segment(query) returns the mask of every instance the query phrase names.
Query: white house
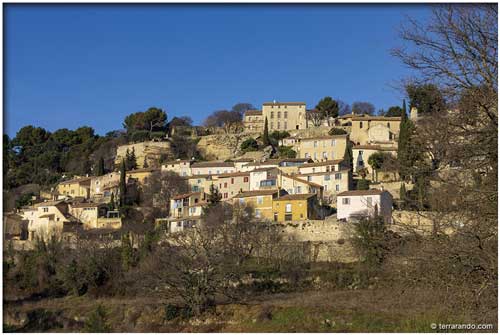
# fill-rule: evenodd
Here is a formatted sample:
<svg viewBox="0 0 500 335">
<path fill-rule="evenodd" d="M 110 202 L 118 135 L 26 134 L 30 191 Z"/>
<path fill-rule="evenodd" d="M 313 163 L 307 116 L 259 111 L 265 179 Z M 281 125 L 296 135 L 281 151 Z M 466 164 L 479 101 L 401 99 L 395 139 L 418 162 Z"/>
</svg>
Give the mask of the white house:
<svg viewBox="0 0 500 335">
<path fill-rule="evenodd" d="M 342 219 L 349 220 L 352 218 L 366 217 L 373 216 L 377 214 L 383 217 L 385 222 L 387 223 L 391 222 L 392 210 L 392 197 L 390 193 L 383 190 L 371 189 L 369 190 L 359 190 L 347 191 L 337 194 L 337 219 Z"/>
</svg>

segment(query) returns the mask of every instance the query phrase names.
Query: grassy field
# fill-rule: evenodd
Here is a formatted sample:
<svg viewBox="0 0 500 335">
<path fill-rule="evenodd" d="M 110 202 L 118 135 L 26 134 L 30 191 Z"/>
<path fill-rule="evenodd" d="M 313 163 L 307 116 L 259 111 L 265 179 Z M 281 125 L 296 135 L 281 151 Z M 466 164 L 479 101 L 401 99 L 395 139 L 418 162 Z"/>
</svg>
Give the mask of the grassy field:
<svg viewBox="0 0 500 335">
<path fill-rule="evenodd" d="M 4 305 L 4 314 L 17 312 L 21 315 L 35 311 L 44 316 L 45 320 L 29 323 L 22 331 L 82 331 L 88 316 L 101 304 L 106 312 L 105 321 L 112 331 L 123 332 L 289 332 L 432 332 L 431 323 L 474 323 L 471 316 L 443 304 L 440 295 L 432 292 L 398 292 L 390 289 L 376 290 L 363 290 L 311 291 L 295 293 L 284 293 L 259 296 L 245 302 L 236 304 L 226 303 L 217 306 L 216 311 L 195 319 L 186 320 L 178 319 L 165 321 L 165 304 L 161 299 L 147 298 L 125 299 L 94 299 L 87 297 L 70 297 Z M 13 331 L 17 328 L 4 325 L 4 331 Z"/>
</svg>

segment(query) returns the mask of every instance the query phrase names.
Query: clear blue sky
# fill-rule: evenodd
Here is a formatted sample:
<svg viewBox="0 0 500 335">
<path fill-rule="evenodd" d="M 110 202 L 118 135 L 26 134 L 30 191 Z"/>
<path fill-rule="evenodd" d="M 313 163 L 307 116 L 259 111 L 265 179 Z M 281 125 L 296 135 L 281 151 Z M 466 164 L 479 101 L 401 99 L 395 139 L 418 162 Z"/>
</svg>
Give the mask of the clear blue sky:
<svg viewBox="0 0 500 335">
<path fill-rule="evenodd" d="M 354 101 L 370 101 L 379 109 L 401 103 L 402 94 L 389 85 L 410 73 L 403 65 L 389 54 L 390 49 L 398 45 L 397 29 L 408 15 L 424 20 L 431 9 L 428 5 L 137 5 L 8 5 L 4 6 L 4 128 L 11 137 L 23 126 L 30 124 L 43 127 L 51 131 L 61 128 L 74 129 L 83 125 L 90 125 L 100 134 L 122 127 L 122 120 L 126 115 L 154 106 L 166 109 L 170 117 L 188 115 L 198 124 L 213 110 L 229 108 L 237 102 L 249 102 L 260 108 L 262 103 L 274 99 L 284 101 L 305 101 L 310 109 L 324 96 L 339 98 L 350 104 Z"/>
</svg>

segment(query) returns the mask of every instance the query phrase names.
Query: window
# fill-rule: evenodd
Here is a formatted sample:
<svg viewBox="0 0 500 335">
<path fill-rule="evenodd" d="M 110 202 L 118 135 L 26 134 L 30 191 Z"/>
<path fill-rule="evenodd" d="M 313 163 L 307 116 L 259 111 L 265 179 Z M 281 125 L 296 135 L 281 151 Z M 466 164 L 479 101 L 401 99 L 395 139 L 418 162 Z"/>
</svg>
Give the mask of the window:
<svg viewBox="0 0 500 335">
<path fill-rule="evenodd" d="M 314 148 L 316 148 L 318 143 L 316 142 L 318 141 L 314 141 L 314 146 L 313 144 Z"/>
<path fill-rule="evenodd" d="M 288 116 L 288 112 L 286 111 L 284 111 L 284 118 L 286 119 Z"/>
<path fill-rule="evenodd" d="M 280 121 L 278 121 L 277 124 L 277 129 L 280 129 Z"/>
<path fill-rule="evenodd" d="M 220 170 L 217 170 L 216 173 L 219 174 L 220 174 Z"/>
<path fill-rule="evenodd" d="M 335 189 L 337 192 L 340 191 L 340 185 L 337 184 L 335 187 Z"/>
<path fill-rule="evenodd" d="M 263 196 L 258 196 L 257 199 L 257 204 L 261 205 L 262 203 L 263 205 Z"/>
<path fill-rule="evenodd" d="M 331 142 L 331 146 L 335 146 L 335 140 L 332 140 Z"/>
<path fill-rule="evenodd" d="M 389 129 L 390 127 L 390 123 L 388 121 L 387 126 Z"/>
<path fill-rule="evenodd" d="M 296 189 L 297 193 L 296 191 L 297 194 L 301 194 L 301 186 L 297 186 Z"/>
<path fill-rule="evenodd" d="M 360 125 L 360 129 L 363 128 L 363 122 L 361 120 Z"/>
<path fill-rule="evenodd" d="M 312 176 L 307 176 L 307 181 L 311 182 L 312 180 Z"/>
<path fill-rule="evenodd" d="M 342 200 L 342 204 L 345 205 L 349 205 L 350 203 L 350 198 L 343 198 Z"/>
<path fill-rule="evenodd" d="M 260 209 L 256 209 L 255 212 L 255 216 L 256 218 L 260 218 L 261 216 L 261 210 Z"/>
<path fill-rule="evenodd" d="M 336 173 L 335 176 L 336 181 L 337 180 L 341 180 L 342 178 L 342 174 L 340 173 Z"/>
<path fill-rule="evenodd" d="M 234 178 L 231 178 L 231 184 L 234 184 Z"/>
<path fill-rule="evenodd" d="M 314 155 L 314 160 L 317 160 L 317 152 L 315 152 Z"/>
<path fill-rule="evenodd" d="M 274 117 L 274 112 L 271 112 L 270 114 L 270 118 L 273 119 Z"/>
<path fill-rule="evenodd" d="M 324 187 L 324 191 L 327 191 L 328 189 L 328 185 L 325 184 Z"/>
<path fill-rule="evenodd" d="M 43 212 L 48 212 L 48 207 L 43 207 Z"/>
<path fill-rule="evenodd" d="M 312 170 L 313 174 L 315 172 L 315 168 L 313 166 Z"/>
<path fill-rule="evenodd" d="M 242 198 L 240 198 L 239 201 L 240 205 L 244 204 L 245 202 L 246 201 Z"/>
<path fill-rule="evenodd" d="M 224 188 L 227 188 L 227 182 L 224 183 Z"/>
<path fill-rule="evenodd" d="M 279 110 L 277 113 L 277 118 L 281 118 L 281 113 Z"/>
<path fill-rule="evenodd" d="M 330 180 L 330 175 L 325 175 L 324 178 L 325 182 L 326 181 Z"/>
<path fill-rule="evenodd" d="M 177 222 L 177 227 L 182 227 L 182 222 Z"/>
<path fill-rule="evenodd" d="M 228 193 L 226 193 L 228 192 L 224 193 L 224 198 L 228 198 Z"/>
<path fill-rule="evenodd" d="M 285 212 L 287 213 L 291 213 L 292 211 L 292 204 L 286 204 L 285 208 Z"/>
<path fill-rule="evenodd" d="M 327 157 L 327 153 L 325 152 L 323 152 L 322 155 L 324 159 L 325 159 L 329 158 Z"/>
</svg>

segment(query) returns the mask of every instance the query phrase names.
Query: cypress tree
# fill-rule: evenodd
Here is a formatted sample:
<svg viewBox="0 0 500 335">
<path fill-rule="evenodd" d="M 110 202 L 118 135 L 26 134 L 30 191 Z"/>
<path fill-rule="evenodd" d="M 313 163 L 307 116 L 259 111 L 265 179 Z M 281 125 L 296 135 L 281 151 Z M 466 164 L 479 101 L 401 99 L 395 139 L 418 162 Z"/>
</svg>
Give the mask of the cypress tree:
<svg viewBox="0 0 500 335">
<path fill-rule="evenodd" d="M 148 159 L 144 158 L 143 168 L 148 168 L 149 166 L 147 162 L 147 160 Z"/>
<path fill-rule="evenodd" d="M 406 188 L 404 182 L 402 182 L 400 188 L 400 192 L 399 190 L 400 196 L 401 204 L 403 208 L 406 206 L 406 199 L 407 193 Z"/>
<path fill-rule="evenodd" d="M 120 205 L 121 207 L 126 205 L 126 194 L 127 190 L 126 179 L 126 171 L 125 162 L 122 158 L 122 162 L 120 168 L 120 181 L 119 185 L 120 195 Z"/>
<path fill-rule="evenodd" d="M 137 161 L 135 153 L 135 149 L 133 148 L 132 147 L 132 151 L 130 155 L 130 159 L 129 166 L 128 165 L 129 170 L 132 170 L 137 169 Z"/>
<path fill-rule="evenodd" d="M 115 200 L 114 197 L 114 193 L 112 192 L 111 194 L 110 201 L 108 205 L 109 210 L 115 210 L 116 208 Z"/>
<path fill-rule="evenodd" d="M 268 121 L 266 116 L 265 120 L 263 136 L 262 137 L 263 145 L 266 146 L 270 145 L 269 133 L 268 128 Z"/>
<path fill-rule="evenodd" d="M 101 157 L 98 162 L 95 174 L 97 175 L 95 176 L 101 176 L 105 174 L 104 161 L 103 157 Z"/>
<path fill-rule="evenodd" d="M 401 118 L 399 134 L 398 143 L 398 148 L 397 157 L 399 165 L 399 171 L 400 175 L 403 180 L 407 180 L 412 163 L 411 154 L 411 137 L 413 130 L 413 125 L 411 121 L 407 118 L 406 109 L 406 103 L 403 99 L 403 110 Z"/>
</svg>

